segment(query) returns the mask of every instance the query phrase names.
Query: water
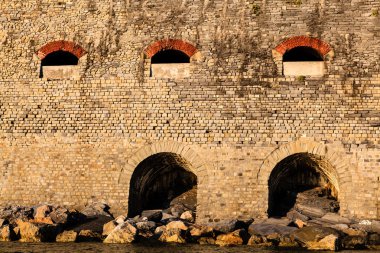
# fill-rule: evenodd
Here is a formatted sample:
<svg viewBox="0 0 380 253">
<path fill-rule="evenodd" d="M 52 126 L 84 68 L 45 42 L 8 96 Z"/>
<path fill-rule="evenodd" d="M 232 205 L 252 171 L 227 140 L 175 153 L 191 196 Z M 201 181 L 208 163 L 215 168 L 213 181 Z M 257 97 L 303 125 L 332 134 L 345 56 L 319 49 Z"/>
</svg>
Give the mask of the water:
<svg viewBox="0 0 380 253">
<path fill-rule="evenodd" d="M 0 252 L 14 252 L 12 253 L 20 252 L 24 253 L 25 252 L 49 253 L 78 252 L 90 253 L 94 252 L 107 253 L 257 253 L 261 252 L 266 253 L 276 253 L 280 252 L 297 253 L 309 253 L 312 251 L 298 250 L 287 250 L 265 249 L 258 249 L 247 246 L 231 247 L 206 246 L 200 245 L 192 245 L 188 244 L 184 245 L 156 245 L 152 246 L 139 244 L 135 245 L 111 244 L 113 245 L 98 243 L 24 243 L 11 242 L 13 243 L 0 243 Z M 363 252 L 365 251 L 341 251 L 346 253 Z M 369 251 L 372 252 L 380 252 L 378 251 Z"/>
</svg>

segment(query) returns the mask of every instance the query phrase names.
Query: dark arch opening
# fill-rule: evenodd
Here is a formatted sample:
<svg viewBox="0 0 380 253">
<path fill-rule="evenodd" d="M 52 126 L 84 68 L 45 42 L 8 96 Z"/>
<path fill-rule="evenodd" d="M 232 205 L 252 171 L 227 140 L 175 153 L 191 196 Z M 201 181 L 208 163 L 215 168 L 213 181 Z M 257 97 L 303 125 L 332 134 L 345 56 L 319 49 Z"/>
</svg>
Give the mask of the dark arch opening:
<svg viewBox="0 0 380 253">
<path fill-rule="evenodd" d="M 47 55 L 41 62 L 40 74 L 40 78 L 44 77 L 43 76 L 43 67 L 46 66 L 57 66 L 74 65 L 78 65 L 78 61 L 79 61 L 78 57 L 71 53 L 66 51 L 60 50 L 58 50 Z"/>
<path fill-rule="evenodd" d="M 283 56 L 283 62 L 289 62 L 308 61 L 323 61 L 323 58 L 318 51 L 310 47 L 300 46 L 301 47 L 296 47 L 286 52 Z"/>
<path fill-rule="evenodd" d="M 169 49 L 167 50 L 162 50 L 155 54 L 151 59 L 151 63 L 154 64 L 158 64 L 177 63 L 190 63 L 190 58 L 188 55 L 181 51 L 179 50 Z"/>
<path fill-rule="evenodd" d="M 314 206 L 322 209 L 328 212 L 339 212 L 339 205 L 337 201 L 337 191 L 328 178 L 327 173 L 331 173 L 331 165 L 325 161 L 322 157 L 307 153 L 299 153 L 287 157 L 277 164 L 271 173 L 268 184 L 269 190 L 269 194 L 268 213 L 269 217 L 284 217 L 291 209 L 303 206 Z M 303 210 L 296 210 L 302 212 Z"/>
<path fill-rule="evenodd" d="M 186 208 L 195 211 L 196 199 L 196 194 L 197 176 L 190 171 L 191 165 L 178 154 L 164 152 L 153 155 L 142 161 L 136 168 L 133 174 L 130 182 L 129 199 L 129 205 L 128 216 L 133 217 L 140 214 L 143 210 L 162 209 L 166 209 L 170 207 L 172 203 L 184 194 L 189 193 Z"/>
</svg>

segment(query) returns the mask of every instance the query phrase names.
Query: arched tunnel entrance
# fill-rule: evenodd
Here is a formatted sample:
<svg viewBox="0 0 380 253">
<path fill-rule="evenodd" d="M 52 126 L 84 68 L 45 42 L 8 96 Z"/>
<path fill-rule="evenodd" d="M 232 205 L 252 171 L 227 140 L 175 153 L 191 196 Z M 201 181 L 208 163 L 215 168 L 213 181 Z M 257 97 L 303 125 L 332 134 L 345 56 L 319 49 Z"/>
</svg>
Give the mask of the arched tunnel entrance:
<svg viewBox="0 0 380 253">
<path fill-rule="evenodd" d="M 172 201 L 184 194 L 191 191 L 191 195 L 186 197 L 193 199 L 187 200 L 196 205 L 196 194 L 197 178 L 195 174 L 191 172 L 191 165 L 182 157 L 174 153 L 163 152 L 155 154 L 142 161 L 136 168 L 133 174 L 130 182 L 128 216 L 133 217 L 140 214 L 144 210 L 161 209 L 165 209 L 169 208 Z"/>
<path fill-rule="evenodd" d="M 268 184 L 269 190 L 269 194 L 268 213 L 269 217 L 283 217 L 292 209 L 298 206 L 310 206 L 324 209 L 327 212 L 339 212 L 338 193 L 338 187 L 337 176 L 334 169 L 331 164 L 322 157 L 308 153 L 298 153 L 289 156 L 278 163 L 273 170 L 270 176 Z"/>
</svg>

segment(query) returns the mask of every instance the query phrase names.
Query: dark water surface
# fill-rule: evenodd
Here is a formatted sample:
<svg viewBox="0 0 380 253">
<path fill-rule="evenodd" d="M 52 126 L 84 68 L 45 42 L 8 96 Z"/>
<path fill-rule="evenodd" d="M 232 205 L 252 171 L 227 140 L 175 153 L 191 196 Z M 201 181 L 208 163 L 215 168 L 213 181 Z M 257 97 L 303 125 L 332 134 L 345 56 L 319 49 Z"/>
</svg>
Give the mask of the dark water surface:
<svg viewBox="0 0 380 253">
<path fill-rule="evenodd" d="M 142 245 L 131 245 L 113 244 L 111 245 L 99 243 L 42 243 L 19 243 L 15 242 L 13 243 L 0 243 L 0 252 L 42 252 L 46 253 L 65 252 L 84 252 L 119 253 L 125 252 L 126 253 L 238 253 L 256 253 L 260 252 L 267 253 L 285 252 L 292 253 L 290 252 L 299 253 L 309 253 L 312 251 L 296 250 L 286 250 L 264 249 L 256 249 L 248 246 L 230 247 L 207 246 L 197 245 L 156 245 L 152 246 Z M 377 251 L 341 251 L 346 253 L 361 252 L 379 252 Z"/>
</svg>

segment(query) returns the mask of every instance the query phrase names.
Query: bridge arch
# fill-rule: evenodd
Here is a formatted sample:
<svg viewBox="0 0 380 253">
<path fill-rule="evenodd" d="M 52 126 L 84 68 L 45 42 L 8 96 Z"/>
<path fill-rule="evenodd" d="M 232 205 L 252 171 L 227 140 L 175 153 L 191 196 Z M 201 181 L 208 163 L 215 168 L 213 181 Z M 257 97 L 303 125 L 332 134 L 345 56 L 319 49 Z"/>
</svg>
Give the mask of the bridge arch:
<svg viewBox="0 0 380 253">
<path fill-rule="evenodd" d="M 280 180 L 284 179 L 284 175 L 287 173 L 285 165 L 289 165 L 289 163 L 294 163 L 296 159 L 302 159 L 303 163 L 314 163 L 316 173 L 321 175 L 327 180 L 334 192 L 333 194 L 337 197 L 340 204 L 340 214 L 347 215 L 348 211 L 347 195 L 352 191 L 352 178 L 347 157 L 340 151 L 342 150 L 333 149 L 324 144 L 309 140 L 301 139 L 281 146 L 269 154 L 260 167 L 258 174 L 258 184 L 262 190 L 261 195 L 263 198 L 263 206 L 259 209 L 263 212 L 271 212 L 272 198 L 273 189 L 278 186 Z"/>
</svg>

